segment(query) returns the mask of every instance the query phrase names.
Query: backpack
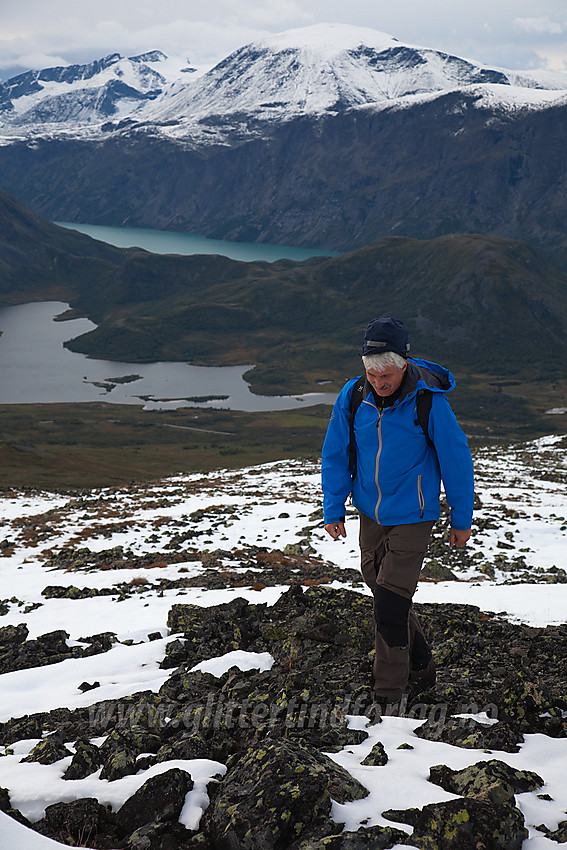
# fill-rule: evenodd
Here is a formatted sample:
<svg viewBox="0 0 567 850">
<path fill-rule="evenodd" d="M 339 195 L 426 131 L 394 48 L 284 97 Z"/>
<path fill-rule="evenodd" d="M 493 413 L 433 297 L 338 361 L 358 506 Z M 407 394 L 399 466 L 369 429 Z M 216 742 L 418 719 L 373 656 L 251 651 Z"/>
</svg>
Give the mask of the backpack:
<svg viewBox="0 0 567 850">
<path fill-rule="evenodd" d="M 349 431 L 349 467 L 353 480 L 356 478 L 356 450 L 354 430 L 354 422 L 357 410 L 361 403 L 363 391 L 366 381 L 366 375 L 361 375 L 353 387 L 350 402 Z M 421 389 L 417 391 L 416 400 L 417 419 L 415 423 L 420 425 L 423 431 L 428 446 L 434 449 L 434 444 L 429 435 L 428 428 L 429 419 L 432 403 L 432 390 Z"/>
</svg>

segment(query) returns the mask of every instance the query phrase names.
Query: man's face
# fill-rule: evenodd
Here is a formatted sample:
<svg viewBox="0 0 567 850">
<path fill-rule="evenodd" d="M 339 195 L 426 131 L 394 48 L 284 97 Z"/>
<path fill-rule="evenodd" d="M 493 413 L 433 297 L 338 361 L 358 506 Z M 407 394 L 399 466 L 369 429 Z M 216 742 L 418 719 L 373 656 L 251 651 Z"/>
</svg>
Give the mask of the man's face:
<svg viewBox="0 0 567 850">
<path fill-rule="evenodd" d="M 403 379 L 408 364 L 405 364 L 400 370 L 394 367 L 388 367 L 383 371 L 379 371 L 372 369 L 366 369 L 366 375 L 367 379 L 378 396 L 385 397 L 392 395 L 399 387 Z"/>
</svg>

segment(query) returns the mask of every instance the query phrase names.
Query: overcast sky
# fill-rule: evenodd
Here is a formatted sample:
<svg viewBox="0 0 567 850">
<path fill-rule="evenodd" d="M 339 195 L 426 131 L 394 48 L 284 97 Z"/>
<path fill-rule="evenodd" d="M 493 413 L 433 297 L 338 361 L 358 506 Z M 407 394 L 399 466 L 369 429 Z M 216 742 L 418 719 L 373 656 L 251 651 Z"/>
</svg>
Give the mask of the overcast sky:
<svg viewBox="0 0 567 850">
<path fill-rule="evenodd" d="M 567 0 L 347 0 L 173 0 L 1 0 L 0 25 L 0 75 L 2 79 L 24 70 L 94 60 L 115 51 L 130 56 L 156 47 L 170 54 L 184 54 L 193 64 L 209 66 L 240 46 L 269 34 L 321 22 L 337 22 L 369 27 L 391 34 L 402 42 L 435 48 L 491 65 L 518 69 L 539 68 L 567 69 Z"/>
</svg>

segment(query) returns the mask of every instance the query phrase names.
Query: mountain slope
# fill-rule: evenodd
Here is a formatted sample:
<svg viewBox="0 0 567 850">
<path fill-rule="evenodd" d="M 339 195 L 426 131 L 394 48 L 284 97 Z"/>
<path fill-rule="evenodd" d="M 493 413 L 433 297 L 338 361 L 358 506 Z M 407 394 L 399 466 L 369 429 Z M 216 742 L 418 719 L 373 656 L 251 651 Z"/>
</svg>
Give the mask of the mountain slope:
<svg viewBox="0 0 567 850">
<path fill-rule="evenodd" d="M 567 269 L 566 209 L 564 187 L 567 176 L 567 107 L 512 113 L 499 113 L 480 107 L 476 95 L 454 92 L 405 110 L 395 108 L 375 114 L 356 110 L 320 118 L 301 117 L 274 128 L 270 138 L 187 150 L 169 141 L 140 133 L 95 143 L 83 141 L 21 143 L 0 147 L 0 167 L 7 190 L 52 219 L 195 232 L 214 238 L 319 247 L 336 250 L 357 248 L 390 234 L 428 239 L 450 232 L 475 232 L 525 240 L 544 250 L 547 256 Z"/>
<path fill-rule="evenodd" d="M 185 87 L 165 97 L 151 109 L 146 109 L 139 119 L 178 120 L 181 128 L 165 131 L 181 138 L 183 132 L 196 132 L 191 128 L 197 121 L 208 125 L 241 120 L 246 115 L 262 122 L 288 120 L 298 115 L 341 112 L 349 108 L 372 104 L 374 108 L 410 95 L 428 94 L 471 85 L 489 83 L 510 85 L 511 77 L 502 71 L 483 67 L 437 51 L 405 45 L 391 36 L 369 29 L 339 25 L 317 25 L 279 34 L 243 47 L 232 54 L 189 87 Z M 514 84 L 529 87 L 537 84 L 516 74 Z"/>
<path fill-rule="evenodd" d="M 254 122 L 264 125 L 286 121 L 297 116 L 342 112 L 354 107 L 368 107 L 375 111 L 395 102 L 409 105 L 421 96 L 431 97 L 446 91 L 476 87 L 479 96 L 498 101 L 501 106 L 531 105 L 541 108 L 567 95 L 567 72 L 542 75 L 492 68 L 432 49 L 404 44 L 392 36 L 366 28 L 335 24 L 320 24 L 281 33 L 242 47 L 202 76 L 185 73 L 196 70 L 155 51 L 126 59 L 115 53 L 88 65 L 53 68 L 19 75 L 0 86 L 0 125 L 7 134 L 56 135 L 64 129 L 77 138 L 123 129 L 123 125 L 108 125 L 109 118 L 133 121 L 158 131 L 160 135 L 201 144 L 228 140 L 233 135 L 255 136 Z"/>
<path fill-rule="evenodd" d="M 450 362 L 457 371 L 533 377 L 542 374 L 562 376 L 567 356 L 567 278 L 542 262 L 527 244 L 482 236 L 453 235 L 431 240 L 389 238 L 336 258 L 295 263 L 291 261 L 242 263 L 217 256 L 155 255 L 135 249 L 117 249 L 43 221 L 2 193 L 0 197 L 0 291 L 5 304 L 58 296 L 99 324 L 97 329 L 73 341 L 68 347 L 101 358 L 133 361 L 188 360 L 211 365 L 257 363 L 250 380 L 277 393 L 292 385 L 292 390 L 314 389 L 312 371 L 322 369 L 337 376 L 359 367 L 356 357 L 363 328 L 372 315 L 399 315 L 409 326 L 415 355 Z M 526 362 L 526 339 L 538 341 Z M 218 346 L 219 328 L 229 343 Z"/>
<path fill-rule="evenodd" d="M 134 112 L 145 102 L 159 97 L 172 82 L 196 70 L 181 61 L 171 60 L 161 51 L 157 50 L 126 59 L 116 52 L 89 64 L 55 67 L 21 74 L 0 85 L 0 125 L 30 128 L 48 124 L 64 125 L 71 131 L 81 125 L 104 121 L 111 117 L 125 117 Z"/>
<path fill-rule="evenodd" d="M 6 106 L 0 119 L 0 169 L 3 187 L 51 219 L 179 230 L 219 238 L 350 250 L 390 235 L 429 238 L 452 232 L 478 232 L 530 242 L 567 270 L 566 204 L 567 72 L 514 72 L 487 67 L 429 49 L 406 45 L 385 34 L 357 27 L 322 25 L 284 33 L 241 48 L 202 76 L 176 69 L 158 52 L 126 60 L 114 55 L 93 65 L 24 74 L 0 88 Z"/>
</svg>

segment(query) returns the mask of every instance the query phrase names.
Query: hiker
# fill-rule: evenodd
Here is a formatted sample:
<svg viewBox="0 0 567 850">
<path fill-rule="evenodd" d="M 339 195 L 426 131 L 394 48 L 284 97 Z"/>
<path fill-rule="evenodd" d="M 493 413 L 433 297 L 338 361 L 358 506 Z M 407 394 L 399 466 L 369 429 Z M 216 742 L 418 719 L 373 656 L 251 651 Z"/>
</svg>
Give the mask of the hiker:
<svg viewBox="0 0 567 850">
<path fill-rule="evenodd" d="M 468 443 L 445 396 L 456 385 L 452 374 L 442 366 L 422 359 L 408 357 L 409 339 L 405 325 L 395 318 L 375 318 L 366 327 L 362 357 L 365 375 L 347 381 L 334 406 L 322 451 L 322 481 L 325 529 L 334 540 L 345 536 L 345 504 L 350 494 L 360 517 L 359 539 L 363 580 L 373 590 L 376 652 L 373 666 L 372 685 L 375 704 L 384 709 L 399 702 L 406 693 L 410 698 L 435 684 L 435 667 L 431 652 L 411 605 L 433 525 L 440 515 L 440 485 L 442 480 L 451 514 L 450 546 L 463 547 L 470 538 L 473 502 L 473 464 Z"/>
</svg>

